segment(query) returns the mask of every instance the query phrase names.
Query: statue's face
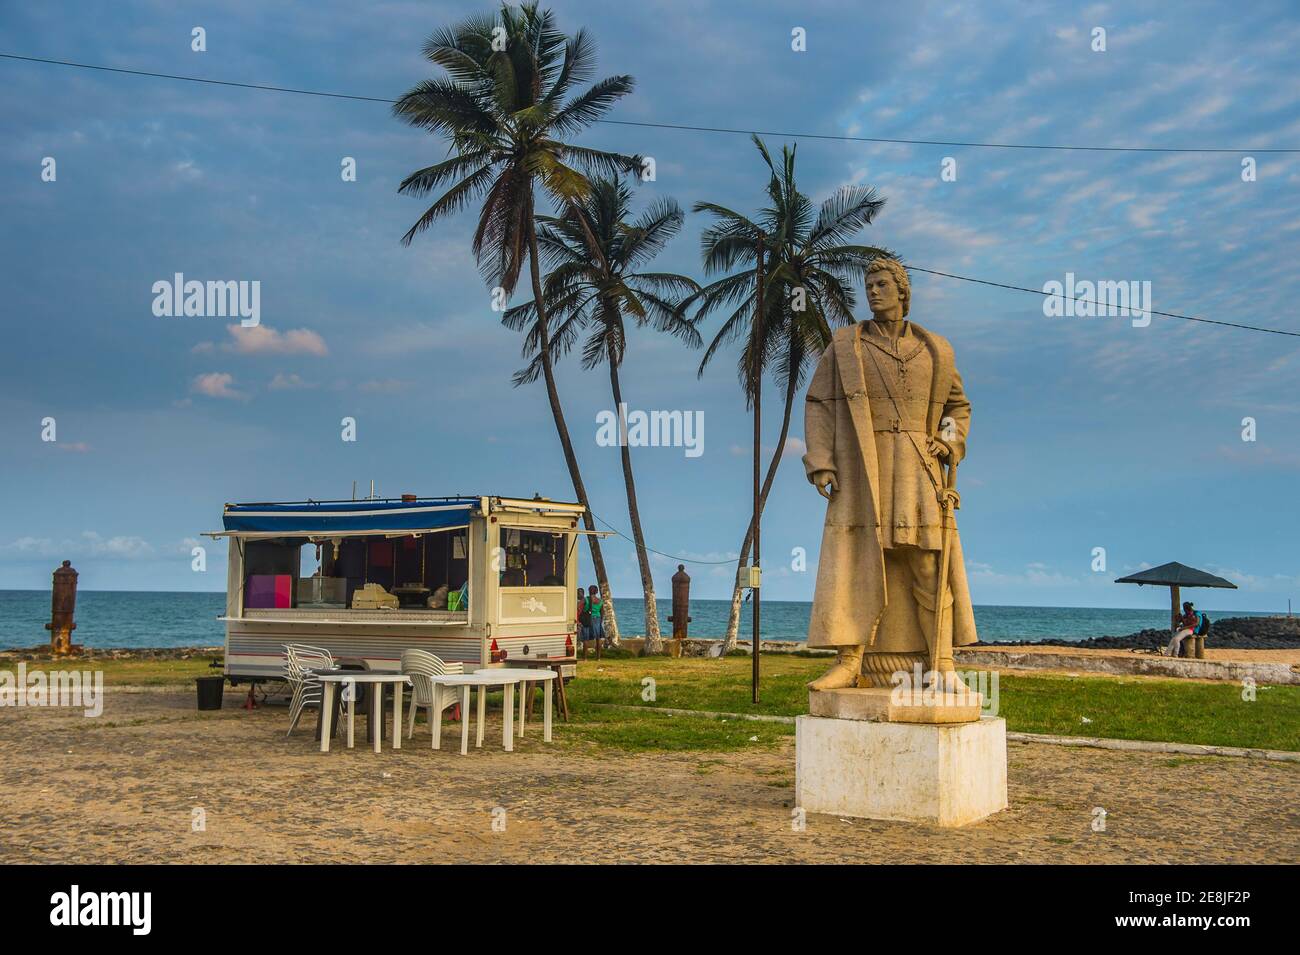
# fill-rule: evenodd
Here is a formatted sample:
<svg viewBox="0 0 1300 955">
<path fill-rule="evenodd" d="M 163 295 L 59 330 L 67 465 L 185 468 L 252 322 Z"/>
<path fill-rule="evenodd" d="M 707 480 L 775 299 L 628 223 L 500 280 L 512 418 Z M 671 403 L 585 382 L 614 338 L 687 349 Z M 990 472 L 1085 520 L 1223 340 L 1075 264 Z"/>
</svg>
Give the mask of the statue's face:
<svg viewBox="0 0 1300 955">
<path fill-rule="evenodd" d="M 901 311 L 901 300 L 898 287 L 893 276 L 888 271 L 881 270 L 868 273 L 865 280 L 866 292 L 870 309 L 875 315 L 897 309 Z"/>
</svg>

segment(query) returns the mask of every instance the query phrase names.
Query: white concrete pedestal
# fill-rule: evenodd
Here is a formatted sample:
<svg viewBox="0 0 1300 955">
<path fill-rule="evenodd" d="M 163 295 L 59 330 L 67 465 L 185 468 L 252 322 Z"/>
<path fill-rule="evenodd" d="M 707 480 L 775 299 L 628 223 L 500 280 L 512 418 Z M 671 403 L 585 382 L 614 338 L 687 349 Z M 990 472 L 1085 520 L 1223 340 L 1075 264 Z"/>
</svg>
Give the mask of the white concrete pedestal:
<svg viewBox="0 0 1300 955">
<path fill-rule="evenodd" d="M 974 823 L 1007 807 L 1007 768 L 1005 719 L 986 718 L 971 722 L 938 724 L 886 722 L 801 716 L 796 719 L 796 805 L 808 812 L 877 819 L 919 822 L 953 828 Z"/>
</svg>

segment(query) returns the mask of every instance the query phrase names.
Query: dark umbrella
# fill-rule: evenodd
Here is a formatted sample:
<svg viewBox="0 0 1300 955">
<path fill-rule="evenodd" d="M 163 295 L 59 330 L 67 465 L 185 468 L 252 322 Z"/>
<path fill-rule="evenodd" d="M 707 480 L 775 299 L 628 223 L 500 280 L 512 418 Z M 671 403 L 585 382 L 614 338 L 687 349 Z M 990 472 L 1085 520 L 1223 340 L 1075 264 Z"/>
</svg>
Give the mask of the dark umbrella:
<svg viewBox="0 0 1300 955">
<path fill-rule="evenodd" d="M 1116 583 L 1134 583 L 1140 585 L 1152 585 L 1169 586 L 1171 590 L 1171 628 L 1176 627 L 1180 611 L 1180 587 L 1207 587 L 1237 589 L 1236 585 L 1225 579 L 1176 562 L 1171 562 L 1133 575 L 1117 579 Z"/>
</svg>

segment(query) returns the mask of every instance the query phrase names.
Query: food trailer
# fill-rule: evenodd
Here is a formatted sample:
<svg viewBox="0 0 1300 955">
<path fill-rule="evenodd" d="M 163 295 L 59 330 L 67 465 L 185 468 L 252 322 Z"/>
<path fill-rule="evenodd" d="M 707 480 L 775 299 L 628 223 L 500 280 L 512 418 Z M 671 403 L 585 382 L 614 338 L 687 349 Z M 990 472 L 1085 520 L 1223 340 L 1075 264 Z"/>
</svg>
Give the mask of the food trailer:
<svg viewBox="0 0 1300 955">
<path fill-rule="evenodd" d="M 584 510 L 581 504 L 490 496 L 419 497 L 405 494 L 399 499 L 226 504 L 222 529 L 208 535 L 229 540 L 227 597 L 225 611 L 225 672 L 233 683 L 282 676 L 283 644 L 298 643 L 325 648 L 343 664 L 396 672 L 404 649 L 424 649 L 447 661 L 490 666 L 494 651 L 512 656 L 563 656 L 576 642 L 577 541 L 587 532 L 577 527 Z"/>
</svg>

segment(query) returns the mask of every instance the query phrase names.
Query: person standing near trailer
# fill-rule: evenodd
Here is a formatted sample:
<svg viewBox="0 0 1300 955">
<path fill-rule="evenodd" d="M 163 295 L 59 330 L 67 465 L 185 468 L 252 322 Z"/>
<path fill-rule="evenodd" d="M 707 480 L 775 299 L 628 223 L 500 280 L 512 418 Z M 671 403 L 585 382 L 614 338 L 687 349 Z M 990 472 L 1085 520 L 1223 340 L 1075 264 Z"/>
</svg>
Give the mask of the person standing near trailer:
<svg viewBox="0 0 1300 955">
<path fill-rule="evenodd" d="M 607 649 L 609 645 L 605 640 L 602 611 L 603 605 L 597 585 L 589 585 L 589 595 L 584 605 L 589 621 L 587 626 L 588 638 L 603 643 Z"/>
<path fill-rule="evenodd" d="M 580 586 L 576 592 L 577 597 L 576 610 L 577 639 L 583 645 L 589 638 L 588 630 L 589 618 L 586 608 L 586 593 Z"/>
</svg>

